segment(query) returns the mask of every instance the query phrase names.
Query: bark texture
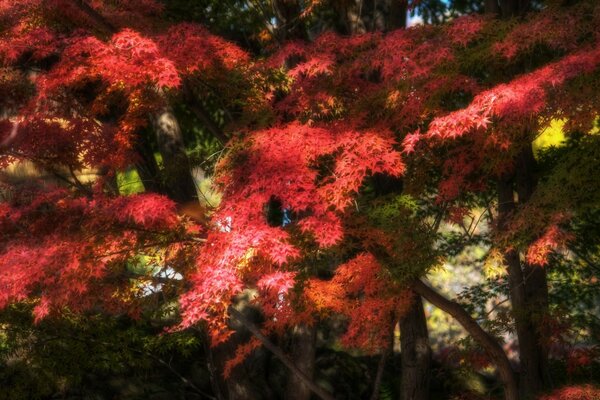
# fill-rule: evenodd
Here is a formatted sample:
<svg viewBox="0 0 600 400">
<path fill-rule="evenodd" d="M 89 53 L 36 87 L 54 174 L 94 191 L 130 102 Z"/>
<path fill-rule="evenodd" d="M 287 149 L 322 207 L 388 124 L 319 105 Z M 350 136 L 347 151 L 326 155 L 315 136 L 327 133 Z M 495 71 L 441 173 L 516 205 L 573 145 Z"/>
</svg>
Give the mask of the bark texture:
<svg viewBox="0 0 600 400">
<path fill-rule="evenodd" d="M 516 249 L 509 249 L 503 254 L 507 266 L 512 310 L 514 317 L 519 345 L 520 367 L 520 391 L 524 398 L 531 398 L 549 386 L 550 382 L 548 368 L 548 351 L 542 323 L 548 309 L 548 287 L 546 273 L 544 268 L 522 262 L 519 253 Z M 528 202 L 534 192 L 537 185 L 535 174 L 535 159 L 530 145 L 526 145 L 522 150 L 515 161 L 516 169 L 514 176 L 504 177 L 498 182 L 498 229 L 501 233 L 506 230 L 512 213 L 516 210 L 517 204 L 522 206 Z M 515 185 L 518 198 L 518 204 L 515 200 Z"/>
<path fill-rule="evenodd" d="M 278 25 L 276 33 L 280 41 L 295 39 L 308 39 L 307 32 L 303 19 L 300 16 L 302 12 L 302 8 L 300 2 L 297 0 L 274 0 L 272 4 L 278 21 Z"/>
<path fill-rule="evenodd" d="M 159 151 L 162 157 L 165 175 L 165 185 L 170 196 L 174 200 L 179 203 L 183 203 L 197 198 L 195 185 L 191 173 L 190 164 L 186 153 L 180 126 L 175 116 L 170 108 L 164 108 L 161 112 L 156 115 L 153 122 Z"/>
<path fill-rule="evenodd" d="M 337 25 L 337 29 L 340 33 L 348 35 L 357 34 L 373 31 L 388 31 L 406 27 L 407 6 L 407 2 L 399 0 L 336 0 L 332 3 L 339 17 Z"/>
<path fill-rule="evenodd" d="M 428 331 L 421 296 L 417 295 L 414 300 L 408 312 L 400 322 L 401 358 L 401 400 L 427 400 L 429 397 L 431 350 L 429 343 Z"/>
<path fill-rule="evenodd" d="M 292 348 L 291 356 L 296 366 L 303 372 L 306 377 L 312 381 L 314 378 L 315 362 L 317 330 L 316 326 L 310 326 L 303 324 L 295 327 L 292 333 Z M 291 373 L 287 381 L 285 400 L 310 400 L 311 396 L 311 389 L 298 375 Z"/>
<path fill-rule="evenodd" d="M 461 305 L 453 301 L 447 299 L 419 280 L 413 284 L 413 290 L 435 306 L 452 316 L 473 338 L 484 350 L 498 369 L 499 376 L 504 388 L 504 400 L 516 400 L 520 399 L 517 380 L 509 360 L 504 351 L 496 339 L 482 329 L 477 323 L 464 309 Z"/>
<path fill-rule="evenodd" d="M 231 315 L 247 329 L 269 350 L 294 374 L 319 398 L 323 400 L 334 400 L 334 397 L 307 377 L 304 372 L 300 370 L 294 362 L 284 354 L 282 350 L 269 340 L 260 330 L 255 324 L 250 321 L 239 311 L 231 306 L 230 311 Z"/>
</svg>

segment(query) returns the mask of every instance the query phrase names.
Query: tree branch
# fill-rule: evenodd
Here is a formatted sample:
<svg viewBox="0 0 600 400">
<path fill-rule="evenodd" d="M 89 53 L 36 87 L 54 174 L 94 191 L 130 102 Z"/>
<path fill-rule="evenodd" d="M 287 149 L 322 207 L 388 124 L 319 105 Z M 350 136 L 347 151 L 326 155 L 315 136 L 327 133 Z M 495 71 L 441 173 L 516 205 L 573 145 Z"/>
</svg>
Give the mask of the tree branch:
<svg viewBox="0 0 600 400">
<path fill-rule="evenodd" d="M 292 372 L 301 379 L 306 386 L 316 395 L 323 400 L 334 400 L 333 396 L 317 385 L 302 372 L 283 352 L 283 351 L 270 341 L 260 330 L 255 324 L 250 321 L 239 311 L 233 307 L 230 307 L 230 314 L 236 319 L 246 328 L 269 350 Z"/>
<path fill-rule="evenodd" d="M 73 0 L 73 4 L 103 30 L 110 34 L 113 34 L 117 32 L 117 28 L 104 17 L 93 8 L 84 0 Z"/>
<path fill-rule="evenodd" d="M 413 284 L 413 290 L 434 305 L 449 314 L 460 323 L 475 340 L 479 343 L 498 369 L 501 381 L 503 382 L 506 400 L 518 399 L 518 387 L 515 375 L 509 360 L 499 343 L 489 334 L 483 330 L 471 316 L 464 309 L 461 305 L 453 301 L 447 299 L 420 280 L 416 280 Z"/>
</svg>

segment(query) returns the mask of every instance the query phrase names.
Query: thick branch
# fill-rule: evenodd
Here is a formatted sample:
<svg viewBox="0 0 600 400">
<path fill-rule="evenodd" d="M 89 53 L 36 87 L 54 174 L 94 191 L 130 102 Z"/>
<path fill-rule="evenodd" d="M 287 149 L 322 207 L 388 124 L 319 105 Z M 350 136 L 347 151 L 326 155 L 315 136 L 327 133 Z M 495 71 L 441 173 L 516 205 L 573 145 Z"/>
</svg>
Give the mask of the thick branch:
<svg viewBox="0 0 600 400">
<path fill-rule="evenodd" d="M 87 16 L 96 24 L 103 30 L 108 33 L 113 34 L 117 32 L 117 28 L 113 25 L 105 18 L 93 8 L 84 0 L 74 0 L 73 3 L 77 8 Z"/>
<path fill-rule="evenodd" d="M 239 311 L 233 307 L 230 307 L 231 315 L 236 319 L 247 329 L 269 350 L 291 371 L 302 380 L 305 385 L 310 388 L 311 391 L 320 398 L 324 400 L 334 400 L 333 396 L 317 385 L 302 372 L 283 352 L 283 351 L 270 341 L 260 330 L 255 324 L 250 321 Z"/>
<path fill-rule="evenodd" d="M 21 121 L 15 121 L 12 126 L 10 134 L 4 139 L 0 142 L 0 150 L 4 147 L 8 147 L 18 134 L 18 130 L 20 122 Z"/>
<path fill-rule="evenodd" d="M 477 323 L 464 309 L 461 305 L 453 301 L 447 299 L 425 284 L 417 279 L 413 285 L 413 290 L 434 305 L 449 314 L 460 323 L 475 340 L 479 343 L 498 369 L 505 391 L 505 400 L 512 400 L 518 399 L 518 387 L 515 375 L 509 360 L 498 342 L 489 334 L 482 329 Z"/>
</svg>

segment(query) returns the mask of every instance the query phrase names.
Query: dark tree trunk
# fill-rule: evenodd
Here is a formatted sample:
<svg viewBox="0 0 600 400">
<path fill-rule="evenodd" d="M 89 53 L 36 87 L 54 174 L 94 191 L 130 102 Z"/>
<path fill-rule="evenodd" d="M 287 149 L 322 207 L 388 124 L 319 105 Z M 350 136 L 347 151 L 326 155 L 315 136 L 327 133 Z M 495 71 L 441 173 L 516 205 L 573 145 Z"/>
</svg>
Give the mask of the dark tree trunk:
<svg viewBox="0 0 600 400">
<path fill-rule="evenodd" d="M 186 154 L 180 127 L 175 115 L 168 106 L 161 112 L 156 114 L 153 119 L 153 125 L 157 146 L 162 157 L 164 181 L 161 181 L 155 174 L 159 174 L 149 142 L 145 142 L 144 151 L 140 151 L 144 164 L 142 169 L 138 165 L 138 170 L 142 171 L 144 183 L 150 182 L 150 186 L 162 193 L 166 192 L 168 196 L 180 205 L 195 201 L 197 201 L 196 187 L 192 177 L 189 161 Z M 227 342 L 215 348 L 210 350 L 211 362 L 209 366 L 213 372 L 211 376 L 212 384 L 215 389 L 215 394 L 224 399 L 232 400 L 243 399 L 259 399 L 263 397 L 254 383 L 246 362 L 233 369 L 229 378 L 225 380 L 222 375 L 225 364 L 234 357 L 238 346 L 247 342 L 250 336 L 249 332 L 239 326 L 233 326 L 236 331 Z M 247 319 L 256 320 L 256 313 L 252 315 L 250 307 L 246 307 L 248 312 Z M 256 368 L 262 368 L 258 365 L 253 367 L 253 373 Z"/>
<path fill-rule="evenodd" d="M 298 0 L 274 0 L 272 4 L 279 24 L 276 34 L 281 41 L 293 39 L 307 39 L 307 31 L 303 20 L 300 16 L 302 9 Z"/>
<path fill-rule="evenodd" d="M 295 364 L 304 374 L 308 379 L 313 380 L 314 375 L 315 363 L 317 326 L 309 326 L 304 324 L 294 327 L 292 334 L 292 347 L 291 356 Z M 298 375 L 290 372 L 286 388 L 285 400 L 309 400 L 311 397 L 311 390 Z"/>
<path fill-rule="evenodd" d="M 223 399 L 231 400 L 246 399 L 254 399 L 259 400 L 264 398 L 256 386 L 253 385 L 252 379 L 246 366 L 247 362 L 233 368 L 226 380 L 222 375 L 225 366 L 227 362 L 234 357 L 238 345 L 247 341 L 250 336 L 237 330 L 231 338 L 225 343 L 211 349 L 215 370 L 218 376 L 214 376 L 213 388 L 217 387 Z"/>
<path fill-rule="evenodd" d="M 485 0 L 484 7 L 484 12 L 487 14 L 500 14 L 500 7 L 498 1 L 499 0 Z"/>
<path fill-rule="evenodd" d="M 522 395 L 526 398 L 535 396 L 549 385 L 548 359 L 548 352 L 545 344 L 546 340 L 541 323 L 548 310 L 548 290 L 546 272 L 543 268 L 522 263 L 518 251 L 513 248 L 505 252 L 504 256 L 508 271 L 511 304 L 515 322 L 519 346 L 520 364 L 520 388 Z M 535 189 L 537 182 L 535 176 L 535 160 L 532 150 L 531 145 L 527 145 L 519 154 L 516 161 L 516 167 L 515 178 L 519 205 L 527 204 Z M 501 232 L 507 229 L 508 222 L 510 215 L 516 208 L 512 179 L 506 176 L 498 184 L 498 228 Z"/>
<path fill-rule="evenodd" d="M 531 361 L 537 357 L 533 357 L 535 346 L 534 336 L 532 331 L 532 327 L 527 314 L 527 302 L 523 272 L 518 251 L 513 249 L 504 252 L 504 260 L 507 267 L 510 298 L 513 316 L 515 320 L 516 330 L 519 344 L 521 389 L 524 390 L 523 383 L 535 380 L 535 374 L 531 375 L 528 371 L 532 368 Z M 498 183 L 498 228 L 500 232 L 506 230 L 509 216 L 515 209 L 514 195 L 512 181 L 510 177 L 503 177 Z"/>
<path fill-rule="evenodd" d="M 522 15 L 527 12 L 530 8 L 530 0 L 500 0 L 499 2 L 501 13 L 503 18 L 508 18 Z"/>
<path fill-rule="evenodd" d="M 98 169 L 98 175 L 104 179 L 105 184 L 105 188 L 110 194 L 115 195 L 119 195 L 119 187 L 116 172 L 110 171 L 109 167 L 105 166 Z"/>
<path fill-rule="evenodd" d="M 340 18 L 338 25 L 338 30 L 344 34 L 357 34 L 364 33 L 368 31 L 388 31 L 406 27 L 407 8 L 408 6 L 407 1 L 399 0 L 336 0 L 334 6 Z"/>
<path fill-rule="evenodd" d="M 284 354 L 284 352 L 267 338 L 254 323 L 249 320 L 239 311 L 233 307 L 230 307 L 230 313 L 236 321 L 240 323 L 258 339 L 262 343 L 264 347 L 271 351 L 275 357 L 276 357 L 293 373 L 298 376 L 301 382 L 305 385 L 319 398 L 323 400 L 334 400 L 334 397 L 325 390 L 316 384 L 303 373 L 293 361 Z"/>
<path fill-rule="evenodd" d="M 229 327 L 235 332 L 223 343 L 210 349 L 210 360 L 214 371 L 212 384 L 218 391 L 223 400 L 253 399 L 260 400 L 270 398 L 265 391 L 267 387 L 263 372 L 266 367 L 266 360 L 260 349 L 254 351 L 240 364 L 231 369 L 229 377 L 225 378 L 223 374 L 226 364 L 233 359 L 239 346 L 249 342 L 253 335 L 252 329 L 255 329 L 254 321 L 260 320 L 260 312 L 249 304 L 252 295 L 250 291 L 245 291 L 234 298 L 234 303 L 230 308 Z"/>
<path fill-rule="evenodd" d="M 191 201 L 197 198 L 196 189 L 192 176 L 189 161 L 185 149 L 179 124 L 174 114 L 168 107 L 154 117 L 154 126 L 158 148 L 163 160 L 163 164 L 165 175 L 165 185 L 170 197 L 178 203 L 183 203 Z"/>
<path fill-rule="evenodd" d="M 542 325 L 544 320 L 548 313 L 548 286 L 546 269 L 540 266 L 524 263 L 523 270 L 525 278 L 525 287 L 528 310 L 528 315 L 531 320 L 532 324 L 535 328 L 534 333 L 536 337 L 537 355 L 537 366 L 540 372 L 543 386 L 547 387 L 550 383 L 548 368 L 548 358 L 547 339 Z M 527 145 L 520 154 L 517 166 L 517 175 L 516 175 L 519 203 L 523 204 L 529 201 L 537 186 L 537 182 L 536 171 L 537 167 L 533 152 L 531 145 Z"/>
<path fill-rule="evenodd" d="M 534 396 L 547 386 L 549 382 L 548 361 L 548 352 L 545 345 L 546 341 L 544 337 L 540 322 L 548 309 L 548 287 L 545 269 L 535 266 L 531 266 L 526 263 L 521 263 L 519 252 L 515 249 L 510 249 L 503 254 L 507 266 L 510 297 L 519 345 L 520 365 L 520 393 L 526 397 Z M 516 160 L 516 171 L 514 177 L 505 176 L 498 183 L 498 228 L 500 232 L 506 229 L 510 215 L 516 208 L 512 178 L 516 178 L 516 185 L 519 206 L 527 203 L 535 190 L 537 183 L 535 176 L 535 160 L 532 150 L 531 144 L 527 144 L 521 151 Z M 504 19 L 522 15 L 530 9 L 530 0 L 485 0 L 485 13 L 500 14 Z"/>
<path fill-rule="evenodd" d="M 381 354 L 377 369 L 375 378 L 373 384 L 373 388 L 372 393 L 369 400 L 378 400 L 380 396 L 380 392 L 385 368 L 387 359 L 389 355 L 393 353 L 393 334 L 390 342 L 390 346 L 388 349 L 384 349 Z"/>
<path fill-rule="evenodd" d="M 526 293 L 528 312 L 528 317 L 533 328 L 532 330 L 534 345 L 530 355 L 532 361 L 528 363 L 529 367 L 527 373 L 527 377 L 536 377 L 530 382 L 523 382 L 523 387 L 524 393 L 535 394 L 547 389 L 551 386 L 551 381 L 548 360 L 548 339 L 546 330 L 544 327 L 544 320 L 548 313 L 548 285 L 546 271 L 543 267 L 524 264 L 524 272 L 526 279 Z"/>
<path fill-rule="evenodd" d="M 407 13 L 408 1 L 398 0 L 386 0 L 385 3 L 387 7 L 386 23 L 385 24 L 384 30 L 388 31 L 402 28 L 406 28 L 407 22 Z"/>
<path fill-rule="evenodd" d="M 160 193 L 167 194 L 162 186 L 159 178 L 160 176 L 159 168 L 153 153 L 152 146 L 148 136 L 149 132 L 141 131 L 138 135 L 136 147 L 138 158 L 136 161 L 135 166 L 139 176 L 146 191 L 156 193 Z"/>
<path fill-rule="evenodd" d="M 427 400 L 429 396 L 431 353 L 429 342 L 428 332 L 422 300 L 420 295 L 416 295 L 414 300 L 408 312 L 400 322 L 401 358 L 401 400 Z"/>
<path fill-rule="evenodd" d="M 337 29 L 340 33 L 348 35 L 364 33 L 368 31 L 368 27 L 364 19 L 363 11 L 367 11 L 363 1 L 359 0 L 336 0 L 334 3 L 335 10 L 340 19 L 339 20 Z"/>
<path fill-rule="evenodd" d="M 228 341 L 218 346 L 211 349 L 216 376 L 213 376 L 214 382 L 212 382 L 213 388 L 217 387 L 220 394 L 224 400 L 254 399 L 259 400 L 264 398 L 258 389 L 253 383 L 252 377 L 247 366 L 248 360 L 232 369 L 230 375 L 225 379 L 222 374 L 226 363 L 234 357 L 237 347 L 241 344 L 245 343 L 251 338 L 248 332 L 237 327 L 236 331 Z"/>
<path fill-rule="evenodd" d="M 413 290 L 435 306 L 439 308 L 450 315 L 460 323 L 474 340 L 481 346 L 498 370 L 499 376 L 504 388 L 504 400 L 519 400 L 519 395 L 518 384 L 513 370 L 511 364 L 499 343 L 489 334 L 482 329 L 477 323 L 464 309 L 460 304 L 447 299 L 419 280 L 413 284 Z"/>
</svg>

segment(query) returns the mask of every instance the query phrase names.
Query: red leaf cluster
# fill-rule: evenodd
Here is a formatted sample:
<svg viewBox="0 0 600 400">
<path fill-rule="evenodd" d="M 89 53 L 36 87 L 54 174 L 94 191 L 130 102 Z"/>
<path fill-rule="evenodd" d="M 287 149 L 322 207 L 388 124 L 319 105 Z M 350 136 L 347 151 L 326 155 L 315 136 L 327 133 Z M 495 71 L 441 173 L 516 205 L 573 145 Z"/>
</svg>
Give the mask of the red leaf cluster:
<svg viewBox="0 0 600 400">
<path fill-rule="evenodd" d="M 348 327 L 341 341 L 345 346 L 370 351 L 375 351 L 387 348 L 390 342 L 394 322 L 408 309 L 412 300 L 410 291 L 402 291 L 387 275 L 385 270 L 372 254 L 363 252 L 348 262 L 341 265 L 336 269 L 334 277 L 328 281 L 311 279 L 306 290 L 306 295 L 316 311 L 322 314 L 332 312 L 346 316 L 348 320 Z"/>
<path fill-rule="evenodd" d="M 172 232 L 177 230 L 178 220 L 173 202 L 163 197 L 155 195 L 138 195 L 129 197 L 111 198 L 98 194 L 90 198 L 72 197 L 67 190 L 20 192 L 13 205 L 2 203 L 0 218 L 1 243 L 0 248 L 0 308 L 9 303 L 39 296 L 40 300 L 35 310 L 36 319 L 67 306 L 74 311 L 83 311 L 103 305 L 108 310 L 123 306 L 128 307 L 117 295 L 121 288 L 127 288 L 130 283 L 126 275 L 121 275 L 127 262 L 145 249 L 150 252 L 153 246 L 170 246 Z"/>
<path fill-rule="evenodd" d="M 540 400 L 595 400 L 600 398 L 600 389 L 597 388 L 591 385 L 583 385 L 581 386 L 571 386 L 559 389 L 548 395 L 540 397 Z"/>
</svg>

